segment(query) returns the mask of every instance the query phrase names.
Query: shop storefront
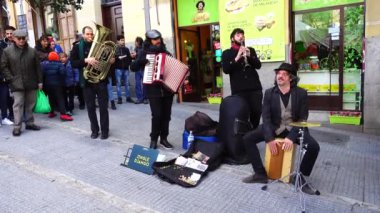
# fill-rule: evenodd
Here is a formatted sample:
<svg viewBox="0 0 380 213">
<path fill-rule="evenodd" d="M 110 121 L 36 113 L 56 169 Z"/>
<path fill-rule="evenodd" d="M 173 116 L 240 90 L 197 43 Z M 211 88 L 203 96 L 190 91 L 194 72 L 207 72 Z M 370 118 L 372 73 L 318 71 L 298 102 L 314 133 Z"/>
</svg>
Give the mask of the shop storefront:
<svg viewBox="0 0 380 213">
<path fill-rule="evenodd" d="M 277 62 L 290 61 L 298 66 L 300 80 L 299 85 L 307 90 L 309 94 L 309 107 L 314 110 L 335 111 L 349 110 L 347 111 L 361 112 L 363 107 L 363 67 L 364 13 L 364 0 L 336 0 L 332 1 L 320 0 L 294 0 L 290 1 L 276 0 L 261 1 L 233 0 L 206 0 L 202 1 L 192 0 L 174 0 L 175 9 L 178 52 L 181 60 L 189 65 L 191 74 L 188 83 L 183 89 L 183 101 L 203 101 L 211 93 L 223 93 L 221 78 L 222 74 L 219 56 L 224 49 L 230 48 L 229 34 L 234 28 L 239 27 L 244 29 L 246 38 L 245 45 L 255 48 L 265 70 L 265 62 Z M 286 51 L 288 46 L 291 51 Z M 268 81 L 263 84 L 269 85 Z"/>
<path fill-rule="evenodd" d="M 215 94 L 220 94 L 222 90 L 220 57 L 221 59 L 219 24 L 218 1 L 200 1 L 178 0 L 174 1 L 177 24 L 176 33 L 178 34 L 176 43 L 178 47 L 177 50 L 180 60 L 188 65 L 190 69 L 190 75 L 186 80 L 182 90 L 182 100 L 194 102 L 206 101 L 208 96 Z"/>
<path fill-rule="evenodd" d="M 299 86 L 308 90 L 310 109 L 321 110 L 337 111 L 345 110 L 357 112 L 362 111 L 363 105 L 363 64 L 364 22 L 364 0 L 343 0 L 329 1 L 315 0 L 311 1 L 297 0 L 292 0 L 292 24 L 293 28 L 292 41 L 292 60 L 299 68 L 298 75 L 300 78 Z"/>
</svg>

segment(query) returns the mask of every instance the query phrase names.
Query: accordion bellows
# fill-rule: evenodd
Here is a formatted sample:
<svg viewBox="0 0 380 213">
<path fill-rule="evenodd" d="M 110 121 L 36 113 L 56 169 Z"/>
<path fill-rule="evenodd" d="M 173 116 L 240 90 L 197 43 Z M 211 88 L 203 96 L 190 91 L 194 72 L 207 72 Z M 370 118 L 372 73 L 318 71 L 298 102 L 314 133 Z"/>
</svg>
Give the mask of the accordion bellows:
<svg viewBox="0 0 380 213">
<path fill-rule="evenodd" d="M 151 84 L 156 82 L 160 82 L 166 87 L 173 92 L 176 93 L 183 82 L 189 71 L 188 66 L 176 59 L 164 53 L 157 54 L 147 54 L 146 59 L 150 62 L 145 67 L 144 71 L 143 84 Z"/>
</svg>

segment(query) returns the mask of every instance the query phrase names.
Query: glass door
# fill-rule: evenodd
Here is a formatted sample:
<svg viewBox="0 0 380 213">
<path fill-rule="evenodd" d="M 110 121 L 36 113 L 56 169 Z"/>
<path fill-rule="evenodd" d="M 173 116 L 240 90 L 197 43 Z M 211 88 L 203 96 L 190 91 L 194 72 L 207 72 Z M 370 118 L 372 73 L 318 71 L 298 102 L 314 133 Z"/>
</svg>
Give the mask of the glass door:
<svg viewBox="0 0 380 213">
<path fill-rule="evenodd" d="M 332 9 L 318 12 L 307 12 L 294 15 L 294 27 L 295 31 L 294 38 L 294 50 L 293 57 L 295 64 L 299 67 L 298 76 L 300 79 L 299 86 L 307 90 L 309 95 L 309 103 L 310 109 L 327 110 L 340 110 L 342 107 L 341 76 L 340 61 L 342 49 L 341 34 L 341 9 Z"/>
</svg>

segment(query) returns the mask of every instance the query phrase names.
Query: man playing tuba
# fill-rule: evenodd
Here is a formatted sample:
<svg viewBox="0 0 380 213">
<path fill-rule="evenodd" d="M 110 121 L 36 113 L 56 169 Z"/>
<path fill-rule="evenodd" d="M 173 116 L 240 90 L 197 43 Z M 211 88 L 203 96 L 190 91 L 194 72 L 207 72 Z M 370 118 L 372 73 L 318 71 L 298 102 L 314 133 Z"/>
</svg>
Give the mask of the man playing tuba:
<svg viewBox="0 0 380 213">
<path fill-rule="evenodd" d="M 100 62 L 94 57 L 91 55 L 89 58 L 91 47 L 93 43 L 94 37 L 93 29 L 89 26 L 85 26 L 82 30 L 83 37 L 73 46 L 70 59 L 73 68 L 78 68 L 80 71 L 79 79 L 80 77 L 80 85 L 83 89 L 83 93 L 91 125 L 91 138 L 96 139 L 99 135 L 99 130 L 101 130 L 101 139 L 107 139 L 109 134 L 109 124 L 108 103 L 107 82 L 107 78 L 102 79 L 95 83 L 90 81 L 84 77 L 84 69 L 89 65 L 96 67 Z M 97 96 L 98 100 L 100 116 L 100 129 L 99 126 L 96 111 L 95 100 Z M 114 63 L 114 57 L 108 63 Z"/>
</svg>

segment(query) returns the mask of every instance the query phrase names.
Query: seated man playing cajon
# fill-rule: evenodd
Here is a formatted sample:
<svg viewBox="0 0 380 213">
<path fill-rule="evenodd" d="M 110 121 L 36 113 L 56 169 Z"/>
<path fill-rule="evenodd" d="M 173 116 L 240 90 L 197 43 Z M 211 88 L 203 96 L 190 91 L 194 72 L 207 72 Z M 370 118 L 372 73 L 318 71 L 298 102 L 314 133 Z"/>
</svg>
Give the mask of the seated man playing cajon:
<svg viewBox="0 0 380 213">
<path fill-rule="evenodd" d="M 243 183 L 267 183 L 268 179 L 266 171 L 261 160 L 260 154 L 256 144 L 264 140 L 269 145 L 272 155 L 278 154 L 276 138 L 285 138 L 282 147 L 285 151 L 292 149 L 293 143 L 299 144 L 298 138 L 299 134 L 299 127 L 291 127 L 289 123 L 306 121 L 308 117 L 307 93 L 304 89 L 297 87 L 298 80 L 297 78 L 296 69 L 293 65 L 286 63 L 282 63 L 278 69 L 275 69 L 275 86 L 266 90 L 264 97 L 262 118 L 264 123 L 256 129 L 247 133 L 243 138 L 246 149 L 254 170 L 255 174 L 243 179 Z M 305 128 L 304 135 L 304 144 L 307 145 L 306 152 L 300 166 L 300 172 L 305 176 L 309 176 L 316 161 L 319 151 L 319 145 L 315 139 L 311 137 L 307 128 Z M 309 194 L 315 194 L 308 184 L 302 187 L 302 191 Z M 306 183 L 305 177 L 301 177 L 301 184 Z"/>
</svg>

